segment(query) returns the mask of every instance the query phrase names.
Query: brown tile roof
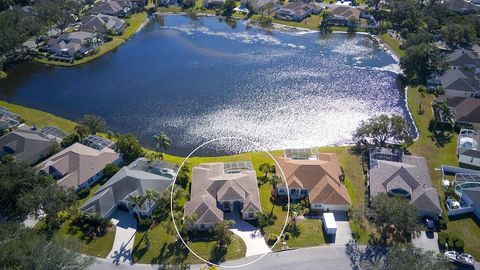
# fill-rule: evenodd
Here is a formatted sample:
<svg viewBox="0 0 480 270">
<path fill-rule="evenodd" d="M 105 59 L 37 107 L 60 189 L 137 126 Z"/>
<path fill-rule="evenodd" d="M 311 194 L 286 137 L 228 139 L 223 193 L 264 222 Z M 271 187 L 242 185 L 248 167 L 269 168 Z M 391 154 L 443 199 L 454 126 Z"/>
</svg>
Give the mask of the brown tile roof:
<svg viewBox="0 0 480 270">
<path fill-rule="evenodd" d="M 468 123 L 480 123 L 480 99 L 473 98 L 455 97 L 444 97 L 439 100 L 444 100 L 448 106 L 454 109 L 455 113 L 455 117 L 456 121 Z"/>
<path fill-rule="evenodd" d="M 346 187 L 339 181 L 340 168 L 336 154 L 328 153 L 321 153 L 318 160 L 295 160 L 282 157 L 276 159 L 286 177 L 289 188 L 301 186 L 297 183 L 300 182 L 304 189 L 308 189 L 308 195 L 310 203 L 317 203 L 338 205 L 351 204 Z M 276 171 L 280 174 L 280 169 Z"/>
</svg>

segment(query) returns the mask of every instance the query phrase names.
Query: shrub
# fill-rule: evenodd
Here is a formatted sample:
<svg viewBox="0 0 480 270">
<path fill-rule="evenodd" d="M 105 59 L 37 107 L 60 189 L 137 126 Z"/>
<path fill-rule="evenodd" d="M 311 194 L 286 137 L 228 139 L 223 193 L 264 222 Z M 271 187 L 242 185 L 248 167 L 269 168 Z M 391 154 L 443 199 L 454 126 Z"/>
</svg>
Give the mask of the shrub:
<svg viewBox="0 0 480 270">
<path fill-rule="evenodd" d="M 88 187 L 86 188 L 81 188 L 81 189 L 77 191 L 77 196 L 81 199 L 86 198 L 90 193 L 90 188 Z"/>
<path fill-rule="evenodd" d="M 285 232 L 284 235 L 284 240 L 287 241 L 290 239 L 290 233 L 289 232 Z"/>
<path fill-rule="evenodd" d="M 464 245 L 465 247 L 464 241 L 461 239 L 457 239 L 459 240 L 455 241 L 454 245 L 454 249 L 459 251 L 463 251 L 464 249 Z"/>
<path fill-rule="evenodd" d="M 70 134 L 65 137 L 60 144 L 61 147 L 64 148 L 65 148 L 71 145 L 80 140 L 80 138 L 78 134 L 74 133 L 75 134 Z"/>
<path fill-rule="evenodd" d="M 271 245 L 275 243 L 278 239 L 278 236 L 275 234 L 269 234 L 268 239 L 268 243 Z"/>
</svg>

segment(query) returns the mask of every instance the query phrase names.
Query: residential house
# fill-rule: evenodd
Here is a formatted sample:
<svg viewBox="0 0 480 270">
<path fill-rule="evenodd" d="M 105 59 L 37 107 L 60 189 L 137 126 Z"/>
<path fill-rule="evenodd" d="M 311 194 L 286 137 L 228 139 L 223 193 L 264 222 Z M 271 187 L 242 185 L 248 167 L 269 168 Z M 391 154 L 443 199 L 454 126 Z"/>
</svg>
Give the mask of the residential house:
<svg viewBox="0 0 480 270">
<path fill-rule="evenodd" d="M 9 111 L 5 108 L 4 107 L 0 107 L 0 132 L 4 132 L 5 130 L 13 128 L 19 125 L 21 121 L 21 119 L 20 115 L 13 113 Z"/>
<path fill-rule="evenodd" d="M 341 182 L 342 175 L 338 160 L 337 155 L 333 153 L 319 153 L 312 155 L 304 156 L 292 155 L 290 150 L 286 150 L 284 157 L 277 158 L 277 162 L 280 168 L 275 169 L 278 175 L 284 174 L 289 193 L 287 193 L 287 186 L 284 182 L 278 186 L 276 191 L 279 196 L 285 196 L 290 195 L 290 200 L 295 202 L 301 199 L 307 199 L 312 211 L 347 211 L 351 205 L 351 201 L 346 188 Z"/>
<path fill-rule="evenodd" d="M 48 134 L 42 132 L 41 130 L 22 124 L 19 128 L 1 137 L 0 138 L 0 158 L 10 154 L 16 161 L 28 163 L 28 165 L 32 165 L 49 156 L 52 152 L 52 139 L 48 137 Z"/>
<path fill-rule="evenodd" d="M 349 26 L 351 27 L 356 26 L 359 22 L 360 18 L 361 10 L 355 7 L 340 5 L 331 5 L 330 7 L 329 5 L 329 10 L 332 14 L 333 16 L 328 20 L 335 25 L 345 26 Z"/>
<path fill-rule="evenodd" d="M 103 14 L 107 15 L 120 17 L 124 17 L 132 13 L 132 9 L 128 2 L 122 1 L 115 1 L 111 0 L 113 1 L 100 1 L 95 3 L 94 6 L 90 12 L 90 13 L 94 15 Z"/>
<path fill-rule="evenodd" d="M 107 147 L 113 149 L 115 149 L 115 143 L 112 141 L 108 139 L 95 135 L 89 135 L 80 142 L 82 144 L 88 146 L 97 150 L 102 150 L 102 149 Z"/>
<path fill-rule="evenodd" d="M 460 14 L 466 14 L 470 13 L 479 12 L 480 10 L 480 6 L 478 6 L 472 3 L 462 0 L 444 0 L 443 3 L 446 7 L 448 9 L 456 12 Z"/>
<path fill-rule="evenodd" d="M 103 14 L 98 14 L 96 15 L 92 15 L 84 16 L 81 20 L 82 24 L 78 30 L 87 32 L 96 33 L 100 33 L 106 35 L 121 35 L 127 26 L 126 21 L 121 19 L 114 16 L 107 15 Z"/>
<path fill-rule="evenodd" d="M 319 14 L 321 11 L 321 7 L 317 6 L 315 3 L 311 3 L 307 4 L 302 2 L 290 2 L 275 12 L 275 17 L 279 19 L 291 21 L 295 21 L 299 22 L 303 20 L 312 14 Z"/>
<path fill-rule="evenodd" d="M 260 13 L 265 9 L 270 8 L 274 11 L 280 8 L 280 4 L 279 0 L 241 0 L 241 4 L 244 6 L 249 6 L 252 10 L 253 12 Z"/>
<path fill-rule="evenodd" d="M 122 168 L 103 185 L 81 208 L 83 212 L 96 213 L 105 218 L 110 217 L 112 213 L 116 210 L 118 206 L 126 208 L 143 216 L 150 216 L 157 206 L 154 200 L 145 200 L 142 205 L 132 209 L 130 206 L 129 196 L 144 196 L 147 190 L 153 190 L 159 193 L 168 188 L 174 181 L 178 167 L 176 164 L 160 161 L 149 161 L 144 158 L 138 158 L 129 165 Z"/>
<path fill-rule="evenodd" d="M 443 101 L 453 110 L 456 123 L 464 125 L 471 125 L 475 129 L 480 129 L 480 99 L 476 98 L 455 97 L 447 96 L 442 96 L 436 99 L 439 101 Z"/>
<path fill-rule="evenodd" d="M 220 221 L 224 220 L 224 212 L 229 212 L 235 214 L 240 214 L 242 219 L 247 220 L 252 220 L 256 218 L 255 214 L 261 210 L 260 198 L 257 183 L 256 173 L 250 162 L 246 162 L 224 163 L 219 162 L 215 163 L 202 163 L 198 167 L 194 167 L 192 172 L 191 193 L 191 199 L 185 204 L 184 214 L 187 216 L 197 215 L 196 223 L 188 225 L 191 230 L 206 230 L 210 228 Z"/>
<path fill-rule="evenodd" d="M 225 2 L 225 0 L 203 0 L 203 3 L 204 7 L 211 9 L 216 8 L 222 7 Z"/>
<path fill-rule="evenodd" d="M 47 44 L 46 49 L 52 53 L 51 57 L 54 59 L 61 60 L 72 61 L 78 56 L 85 54 L 94 49 L 98 47 L 101 42 L 97 37 L 96 33 L 81 31 L 75 31 L 77 32 L 65 33 L 62 34 L 56 38 L 51 38 Z"/>
<path fill-rule="evenodd" d="M 434 75 L 427 79 L 427 84 L 429 88 L 434 88 L 440 86 L 443 88 L 446 96 L 465 97 L 480 97 L 480 83 L 479 79 L 480 69 L 480 60 L 478 56 L 478 53 L 473 50 L 457 49 L 447 55 L 447 60 L 450 66 L 450 68 L 441 75 Z"/>
<path fill-rule="evenodd" d="M 122 160 L 120 154 L 109 148 L 103 148 L 102 150 L 98 150 L 79 143 L 74 143 L 74 144 L 64 149 L 58 153 L 44 161 L 37 166 L 41 172 L 49 175 L 56 179 L 58 184 L 61 186 L 77 189 L 90 186 L 95 183 L 103 177 L 103 170 L 108 163 L 120 164 Z"/>
<path fill-rule="evenodd" d="M 441 215 L 442 211 L 436 189 L 432 185 L 427 164 L 426 159 L 422 157 L 405 155 L 400 149 L 377 148 L 370 150 L 369 179 L 369 193 L 371 198 L 380 193 L 385 193 L 391 196 L 402 197 L 407 199 L 417 207 L 419 216 L 424 217 L 429 217 L 433 219 L 437 219 Z"/>
<path fill-rule="evenodd" d="M 475 188 L 470 188 L 464 189 L 462 193 L 461 200 L 470 208 L 472 213 L 479 219 L 480 219 L 480 187 L 473 187 Z"/>
<path fill-rule="evenodd" d="M 461 167 L 475 169 L 480 170 L 480 130 L 461 129 L 458 136 L 457 143 L 457 151 L 458 161 Z"/>
<path fill-rule="evenodd" d="M 137 12 L 141 11 L 143 7 L 147 4 L 147 1 L 145 0 L 114 0 L 119 3 L 123 6 L 125 6 L 129 7 L 132 12 Z"/>
</svg>

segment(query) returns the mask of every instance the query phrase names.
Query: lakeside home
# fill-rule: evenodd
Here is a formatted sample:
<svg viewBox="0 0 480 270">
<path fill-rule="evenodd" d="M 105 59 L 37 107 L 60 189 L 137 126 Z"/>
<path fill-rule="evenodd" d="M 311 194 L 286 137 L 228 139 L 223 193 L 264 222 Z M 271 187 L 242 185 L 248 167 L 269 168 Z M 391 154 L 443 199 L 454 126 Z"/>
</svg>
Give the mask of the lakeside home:
<svg viewBox="0 0 480 270">
<path fill-rule="evenodd" d="M 338 160 L 337 155 L 332 153 L 318 153 L 311 155 L 292 155 L 290 151 L 285 151 L 284 157 L 277 158 L 278 164 L 285 175 L 288 186 L 290 198 L 293 202 L 297 202 L 301 199 L 307 199 L 310 207 L 312 211 L 328 212 L 331 211 L 348 211 L 351 205 L 351 201 L 348 194 L 346 187 L 342 184 L 340 179 L 343 178 Z M 282 184 L 277 187 L 276 193 L 280 196 L 286 197 L 287 193 L 286 184 Z M 281 172 L 278 167 L 276 170 L 280 176 Z M 304 152 L 310 152 L 309 149 L 304 149 Z"/>
<path fill-rule="evenodd" d="M 437 191 L 432 184 L 426 159 L 422 157 L 405 155 L 401 149 L 374 148 L 369 151 L 369 194 L 371 198 L 380 193 L 386 193 L 391 196 L 406 198 L 417 207 L 417 210 L 420 217 L 428 217 L 435 220 L 441 215 L 442 211 Z"/>
<path fill-rule="evenodd" d="M 66 33 L 62 34 L 56 38 L 51 38 L 48 42 L 45 48 L 48 51 L 53 54 L 50 57 L 56 60 L 63 60 L 73 62 L 75 58 L 84 55 L 93 50 L 97 48 L 102 42 L 95 32 L 77 31 L 76 32 Z"/>
<path fill-rule="evenodd" d="M 56 140 L 59 142 L 66 136 L 66 132 L 58 138 L 59 135 L 48 131 L 48 129 L 42 130 L 38 130 L 29 126 L 22 124 L 19 128 L 1 137 L 0 138 L 0 158 L 10 154 L 16 161 L 23 162 L 29 165 L 32 165 L 49 156 L 53 150 L 53 141 Z"/>
<path fill-rule="evenodd" d="M 78 189 L 91 186 L 103 177 L 103 170 L 107 164 L 120 164 L 122 160 L 121 156 L 112 149 L 106 147 L 101 150 L 98 150 L 79 143 L 75 143 L 68 147 L 41 163 L 37 166 L 40 171 L 53 177 L 59 185 L 69 188 Z"/>
<path fill-rule="evenodd" d="M 303 20 L 312 14 L 318 14 L 321 12 L 322 8 L 315 3 L 311 3 L 307 4 L 302 2 L 289 2 L 284 6 L 276 11 L 275 12 L 275 17 L 279 19 L 291 21 L 295 21 L 299 22 Z"/>
<path fill-rule="evenodd" d="M 117 35 L 121 35 L 127 26 L 126 21 L 116 17 L 103 14 L 99 14 L 95 15 L 91 15 L 82 17 L 81 22 L 82 24 L 78 30 L 82 31 L 94 33 L 99 33 L 104 35 L 108 35 L 112 34 Z"/>
<path fill-rule="evenodd" d="M 480 129 L 480 99 L 476 98 L 454 97 L 444 96 L 440 96 L 436 100 L 445 102 L 445 104 L 453 110 L 454 114 L 454 119 L 456 123 L 473 127 L 473 129 Z M 446 120 L 441 118 L 444 116 L 439 112 L 438 113 L 440 122 L 444 122 Z"/>
<path fill-rule="evenodd" d="M 215 163 L 202 163 L 197 167 L 193 167 L 191 190 L 191 199 L 185 204 L 184 215 L 189 216 L 196 215 L 198 219 L 193 224 L 189 224 L 189 229 L 194 230 L 206 230 L 210 228 L 220 221 L 224 220 L 224 212 L 228 212 L 234 214 L 239 214 L 242 219 L 247 220 L 251 220 L 256 219 L 255 214 L 261 210 L 260 197 L 257 182 L 256 173 L 250 162 L 241 162 L 225 163 L 217 162 Z"/>
<path fill-rule="evenodd" d="M 172 184 L 179 166 L 175 164 L 162 161 L 149 161 L 145 158 L 138 158 L 129 165 L 123 167 L 102 186 L 80 209 L 86 212 L 99 214 L 102 217 L 106 218 L 110 217 L 115 210 L 120 207 L 143 216 L 150 216 L 157 205 L 153 200 L 146 200 L 139 206 L 132 209 L 130 206 L 129 196 L 144 196 L 147 190 L 153 190 L 159 193 L 167 189 Z"/>
</svg>

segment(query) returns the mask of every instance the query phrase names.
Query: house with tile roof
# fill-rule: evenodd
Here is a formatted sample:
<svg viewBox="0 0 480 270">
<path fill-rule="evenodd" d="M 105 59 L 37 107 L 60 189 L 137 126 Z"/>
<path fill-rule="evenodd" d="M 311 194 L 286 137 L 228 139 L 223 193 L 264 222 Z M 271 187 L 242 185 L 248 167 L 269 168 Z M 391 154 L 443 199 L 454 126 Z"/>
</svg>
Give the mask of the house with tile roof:
<svg viewBox="0 0 480 270">
<path fill-rule="evenodd" d="M 74 143 L 74 144 L 66 148 L 39 164 L 37 167 L 40 171 L 53 177 L 57 182 L 61 186 L 69 188 L 78 189 L 91 186 L 103 177 L 103 170 L 107 164 L 120 164 L 122 160 L 120 154 L 109 148 L 104 148 L 101 150 L 94 149 L 79 143 Z"/>
<path fill-rule="evenodd" d="M 124 17 L 131 13 L 132 8 L 128 2 L 122 1 L 116 1 L 113 0 L 109 1 L 99 1 L 95 3 L 90 13 L 94 15 L 103 14 L 107 15 L 120 17 Z"/>
<path fill-rule="evenodd" d="M 260 197 L 257 182 L 256 173 L 250 162 L 241 162 L 227 163 L 218 162 L 214 163 L 202 163 L 198 167 L 194 167 L 192 171 L 191 198 L 185 205 L 184 214 L 187 216 L 195 215 L 197 218 L 194 224 L 190 224 L 189 228 L 193 230 L 206 230 L 210 228 L 220 221 L 224 220 L 224 212 L 239 213 L 243 220 L 252 220 L 256 218 L 255 214 L 261 210 Z"/>
<path fill-rule="evenodd" d="M 356 26 L 358 23 L 360 19 L 360 15 L 362 12 L 361 10 L 355 7 L 348 6 L 342 5 L 333 5 L 329 6 L 329 8 L 330 13 L 331 12 L 333 16 L 329 19 L 334 25 L 349 26 Z"/>
<path fill-rule="evenodd" d="M 102 186 L 81 208 L 81 210 L 90 213 L 95 213 L 105 218 L 110 217 L 113 212 L 119 207 L 125 208 L 142 216 L 150 216 L 157 206 L 154 201 L 145 200 L 141 206 L 136 209 L 130 209 L 129 204 L 129 196 L 144 196 L 147 190 L 153 190 L 159 193 L 167 189 L 174 181 L 178 167 L 176 164 L 160 161 L 149 161 L 144 158 L 138 158 L 129 165 L 123 167 Z"/>
<path fill-rule="evenodd" d="M 19 128 L 1 137 L 0 138 L 0 158 L 10 154 L 16 161 L 23 162 L 32 165 L 47 157 L 51 154 L 53 139 L 41 131 L 26 125 L 22 124 Z"/>
<path fill-rule="evenodd" d="M 307 4 L 302 2 L 290 2 L 281 8 L 275 11 L 275 17 L 279 19 L 291 21 L 295 21 L 299 22 L 303 20 L 312 14 L 319 14 L 322 8 L 314 3 Z"/>
<path fill-rule="evenodd" d="M 293 202 L 306 198 L 310 205 L 311 210 L 316 211 L 348 211 L 351 204 L 347 189 L 340 179 L 342 175 L 338 160 L 337 155 L 333 153 L 318 153 L 314 155 L 309 155 L 302 158 L 297 155 L 289 155 L 290 151 L 286 151 L 285 157 L 280 157 L 276 159 L 278 164 L 276 170 L 279 175 L 284 174 L 286 183 L 280 184 L 276 191 L 279 196 L 287 196 L 287 184 L 290 198 Z"/>
<path fill-rule="evenodd" d="M 463 0 L 444 0 L 443 3 L 447 9 L 454 11 L 460 14 L 465 14 L 477 12 L 480 12 L 480 6 L 476 5 L 471 2 Z"/>
<path fill-rule="evenodd" d="M 64 33 L 56 38 L 50 38 L 45 48 L 45 49 L 52 53 L 51 57 L 58 60 L 63 60 L 72 61 L 78 56 L 85 54 L 90 51 L 98 47 L 101 42 L 96 33 L 91 32 L 79 31 L 74 31 L 76 32 Z"/>
<path fill-rule="evenodd" d="M 375 148 L 370 150 L 369 179 L 369 193 L 371 198 L 380 193 L 386 193 L 391 196 L 402 197 L 407 199 L 416 206 L 420 217 L 429 217 L 436 220 L 442 212 L 437 191 L 432 185 L 427 164 L 426 159 L 422 157 L 405 155 L 400 149 Z"/>
</svg>

